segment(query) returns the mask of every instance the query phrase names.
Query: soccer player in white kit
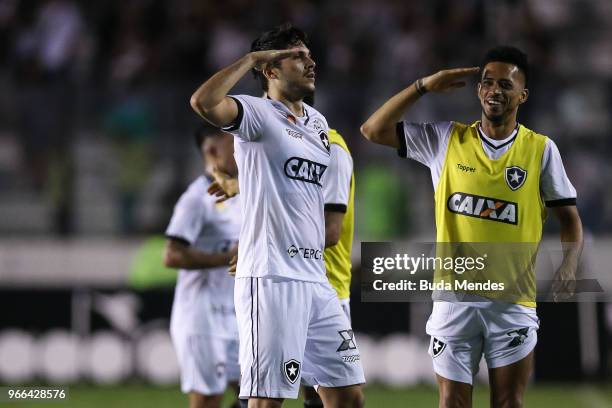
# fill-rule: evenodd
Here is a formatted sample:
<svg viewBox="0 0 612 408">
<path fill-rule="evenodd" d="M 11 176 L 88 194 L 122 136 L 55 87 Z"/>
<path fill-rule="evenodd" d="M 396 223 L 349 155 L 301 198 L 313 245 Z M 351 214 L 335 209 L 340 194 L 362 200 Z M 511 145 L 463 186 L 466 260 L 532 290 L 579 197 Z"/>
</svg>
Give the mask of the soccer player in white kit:
<svg viewBox="0 0 612 408">
<path fill-rule="evenodd" d="M 301 378 L 316 385 L 326 407 L 359 407 L 363 405 L 361 384 L 365 382 L 358 349 L 354 337 L 347 341 L 343 335 L 352 329 L 335 292 L 326 278 L 323 257 L 325 241 L 324 204 L 321 179 L 329 164 L 330 151 L 327 122 L 321 114 L 303 102 L 303 97 L 314 91 L 315 72 L 305 33 L 286 24 L 262 35 L 253 43 L 251 52 L 211 77 L 192 96 L 191 105 L 198 114 L 215 125 L 222 126 L 236 137 L 234 144 L 241 195 L 242 223 L 236 280 L 235 299 L 240 338 L 241 398 L 249 398 L 249 407 L 280 407 L 285 398 L 297 398 Z M 256 72 L 268 97 L 228 96 L 229 90 L 251 69 Z"/>
<path fill-rule="evenodd" d="M 176 204 L 172 218 L 166 231 L 167 241 L 164 256 L 166 266 L 180 268 L 177 281 L 171 317 L 170 330 L 180 367 L 181 391 L 189 394 L 189 408 L 217 408 L 221 406 L 221 400 L 229 382 L 236 388 L 240 375 L 238 360 L 238 333 L 233 300 L 234 279 L 227 274 L 227 265 L 235 254 L 240 228 L 239 196 L 218 204 L 207 192 L 210 181 L 203 175 L 192 182 Z M 216 159 L 232 151 L 233 136 L 207 125 L 196 131 L 196 143 L 203 157 L 209 174 Z"/>
</svg>

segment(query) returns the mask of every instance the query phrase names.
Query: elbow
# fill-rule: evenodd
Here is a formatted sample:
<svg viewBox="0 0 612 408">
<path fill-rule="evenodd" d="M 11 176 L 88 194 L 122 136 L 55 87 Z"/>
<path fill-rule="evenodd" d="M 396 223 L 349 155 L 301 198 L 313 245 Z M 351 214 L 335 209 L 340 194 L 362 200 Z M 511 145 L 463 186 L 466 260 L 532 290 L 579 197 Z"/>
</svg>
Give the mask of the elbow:
<svg viewBox="0 0 612 408">
<path fill-rule="evenodd" d="M 164 265 L 169 268 L 177 269 L 181 267 L 180 256 L 177 255 L 174 251 L 170 250 L 166 250 L 165 252 L 164 250 L 163 261 Z"/>
<path fill-rule="evenodd" d="M 191 96 L 190 101 L 190 105 L 193 110 L 197 113 L 202 116 L 205 114 L 205 110 L 201 104 L 200 103 L 197 93 L 195 93 Z"/>
<path fill-rule="evenodd" d="M 366 122 L 361 125 L 360 130 L 361 134 L 369 141 L 373 141 L 374 133 L 372 130 L 371 125 L 370 126 L 368 122 Z"/>
<path fill-rule="evenodd" d="M 367 121 L 361 125 L 360 130 L 361 134 L 369 141 L 374 143 L 381 144 L 381 136 L 382 132 L 376 127 Z"/>
</svg>

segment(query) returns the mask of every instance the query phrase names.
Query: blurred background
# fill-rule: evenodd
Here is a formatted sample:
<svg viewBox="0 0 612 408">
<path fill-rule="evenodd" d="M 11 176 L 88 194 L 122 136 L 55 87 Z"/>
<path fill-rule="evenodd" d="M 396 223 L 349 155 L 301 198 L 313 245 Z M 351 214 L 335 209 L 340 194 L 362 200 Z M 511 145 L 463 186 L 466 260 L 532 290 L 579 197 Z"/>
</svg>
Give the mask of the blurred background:
<svg viewBox="0 0 612 408">
<path fill-rule="evenodd" d="M 432 373 L 424 327 L 431 304 L 361 303 L 359 285 L 359 243 L 363 241 L 431 241 L 435 238 L 431 179 L 427 168 L 398 158 L 395 152 L 366 143 L 359 133 L 359 126 L 383 101 L 416 79 L 444 68 L 478 65 L 484 50 L 498 44 L 514 44 L 528 53 L 533 67 L 529 101 L 520 108 L 519 122 L 550 137 L 558 144 L 569 176 L 578 191 L 578 204 L 587 236 L 584 264 L 596 275 L 610 278 L 612 235 L 612 114 L 612 3 L 607 0 L 544 0 L 282 1 L 129 0 L 92 2 L 65 0 L 0 0 L 0 379 L 0 384 L 72 384 L 79 406 L 97 406 L 93 400 L 121 407 L 156 400 L 159 404 L 183 402 L 177 388 L 178 370 L 167 330 L 175 273 L 162 267 L 163 232 L 179 195 L 203 169 L 191 137 L 200 120 L 189 108 L 189 96 L 208 76 L 247 53 L 254 37 L 286 20 L 308 32 L 317 66 L 316 106 L 346 139 L 355 160 L 357 206 L 352 310 L 372 396 L 385 394 L 389 399 L 371 406 L 398 406 L 420 394 L 425 404 L 435 404 Z M 595 295 L 580 303 L 538 306 L 542 321 L 531 400 L 533 405 L 612 407 L 610 372 L 612 368 L 612 304 Z M 466 89 L 447 95 L 429 95 L 418 102 L 407 119 L 413 121 L 456 120 L 471 123 L 480 116 L 474 81 Z M 258 83 L 247 75 L 234 92 L 260 95 Z M 547 223 L 546 242 L 556 244 L 558 226 L 553 218 Z M 486 370 L 481 370 L 480 379 L 486 382 Z M 395 387 L 392 393 L 380 387 Z"/>
</svg>

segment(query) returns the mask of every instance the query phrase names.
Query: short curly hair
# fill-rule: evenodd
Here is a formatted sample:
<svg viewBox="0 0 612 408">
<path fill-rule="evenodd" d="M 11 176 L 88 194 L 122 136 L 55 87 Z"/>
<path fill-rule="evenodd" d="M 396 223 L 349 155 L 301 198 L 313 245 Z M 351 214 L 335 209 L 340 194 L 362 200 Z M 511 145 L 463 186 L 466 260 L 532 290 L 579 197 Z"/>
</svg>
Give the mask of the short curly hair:
<svg viewBox="0 0 612 408">
<path fill-rule="evenodd" d="M 482 60 L 480 67 L 483 74 L 484 72 L 484 67 L 491 62 L 499 62 L 511 64 L 517 66 L 523 73 L 525 80 L 525 88 L 528 85 L 530 77 L 530 69 L 527 55 L 524 52 L 517 48 L 512 46 L 497 46 L 487 51 Z"/>
</svg>

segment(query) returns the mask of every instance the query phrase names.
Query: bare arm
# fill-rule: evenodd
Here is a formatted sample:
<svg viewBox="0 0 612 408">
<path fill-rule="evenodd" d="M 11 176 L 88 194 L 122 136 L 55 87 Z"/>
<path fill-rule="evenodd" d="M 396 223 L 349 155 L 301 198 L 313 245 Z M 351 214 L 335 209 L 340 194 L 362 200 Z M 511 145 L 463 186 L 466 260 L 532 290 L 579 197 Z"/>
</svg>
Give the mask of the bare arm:
<svg viewBox="0 0 612 408">
<path fill-rule="evenodd" d="M 325 248 L 327 248 L 336 245 L 339 241 L 342 230 L 342 226 L 344 217 L 344 213 L 335 211 L 325 211 Z"/>
<path fill-rule="evenodd" d="M 252 52 L 247 54 L 232 64 L 218 72 L 201 85 L 194 93 L 190 99 L 190 103 L 195 112 L 214 125 L 221 127 L 225 126 L 233 122 L 236 118 L 238 114 L 238 108 L 235 101 L 227 95 L 230 91 L 243 76 L 253 68 L 261 69 L 268 63 L 292 56 L 298 52 L 295 48 L 284 50 L 272 50 Z"/>
<path fill-rule="evenodd" d="M 201 269 L 229 265 L 231 259 L 236 253 L 236 247 L 227 252 L 207 253 L 201 251 L 191 246 L 173 239 L 167 240 L 163 258 L 165 266 L 172 268 L 191 269 Z"/>
<path fill-rule="evenodd" d="M 551 209 L 559 221 L 561 226 L 560 237 L 563 249 L 563 260 L 556 277 L 558 284 L 552 287 L 555 289 L 553 295 L 555 300 L 562 300 L 574 296 L 576 273 L 583 247 L 583 234 L 581 220 L 576 206 L 562 206 Z"/>
<path fill-rule="evenodd" d="M 396 135 L 396 126 L 403 116 L 418 99 L 427 92 L 444 92 L 463 87 L 466 83 L 463 78 L 479 71 L 478 67 L 462 68 L 441 71 L 427 77 L 420 79 L 392 97 L 370 116 L 360 129 L 364 137 L 375 143 L 397 148 L 400 146 Z"/>
</svg>

